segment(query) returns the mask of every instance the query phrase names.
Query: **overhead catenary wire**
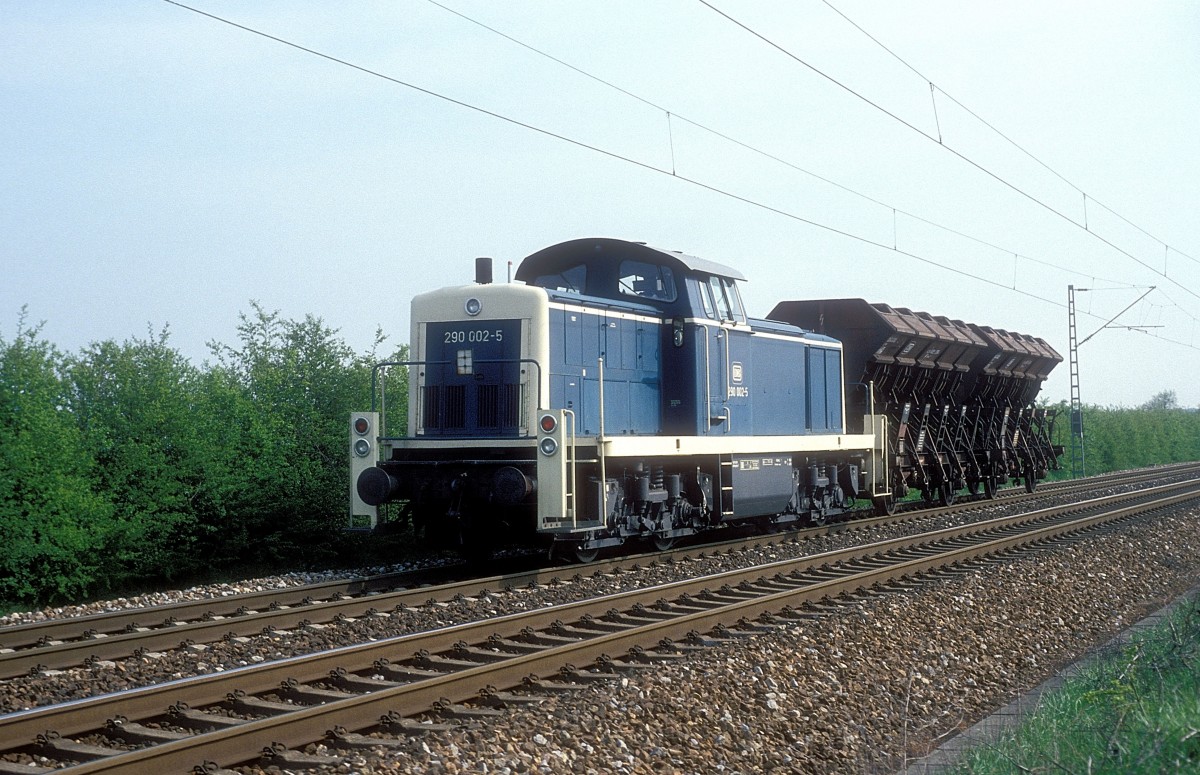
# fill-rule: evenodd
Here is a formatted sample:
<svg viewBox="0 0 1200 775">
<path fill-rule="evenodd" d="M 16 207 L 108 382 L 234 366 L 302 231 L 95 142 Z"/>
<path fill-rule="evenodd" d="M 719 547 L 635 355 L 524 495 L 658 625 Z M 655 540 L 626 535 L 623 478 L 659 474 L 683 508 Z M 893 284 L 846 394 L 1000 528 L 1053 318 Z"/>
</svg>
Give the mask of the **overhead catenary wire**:
<svg viewBox="0 0 1200 775">
<path fill-rule="evenodd" d="M 1147 296 L 1155 289 L 1152 287 L 1125 307 L 1119 312 L 1107 320 L 1100 328 L 1077 343 L 1076 348 L 1080 347 L 1103 330 L 1110 327 L 1113 322 Z"/>
<path fill-rule="evenodd" d="M 929 83 L 931 89 L 935 89 L 973 118 L 1082 196 L 1088 196 L 1084 190 L 973 110 L 949 93 L 937 85 L 923 73 L 827 0 L 821 0 L 825 5 L 921 79 Z M 1200 263 L 1200 259 L 1170 247 L 1168 243 L 1091 196 L 1091 201 L 1152 240 L 1196 263 Z"/>
<path fill-rule="evenodd" d="M 952 95 L 934 83 L 931 79 L 852 19 L 828 0 L 821 0 L 827 7 L 918 77 L 929 84 L 931 91 L 937 90 L 962 110 L 1059 180 L 1080 194 L 1083 200 L 1085 220 L 1084 226 L 1087 230 L 1087 203 L 1089 199 L 1096 205 L 1102 208 L 1120 220 L 1162 246 L 1164 251 L 1164 263 L 1161 276 L 1167 277 L 1167 262 L 1172 251 L 1195 263 L 1200 263 L 1196 258 L 1171 246 L 1166 242 L 1088 194 L 1079 186 L 1067 178 L 1011 137 Z M 1162 288 L 1151 288 L 1167 299 L 1168 304 L 1160 305 L 1149 302 L 1156 310 L 1174 309 L 1192 321 L 1194 330 L 1199 318 L 1177 303 Z M 939 123 L 939 144 L 942 139 Z M 934 107 L 936 120 L 936 97 Z"/>
<path fill-rule="evenodd" d="M 837 181 L 830 179 L 799 166 L 795 163 L 788 161 L 783 158 L 768 151 L 760 149 L 755 146 L 738 139 L 707 125 L 702 124 L 702 122 L 687 118 L 660 104 L 653 101 L 619 85 L 586 70 L 560 58 L 541 49 L 523 41 L 516 37 L 483 22 L 451 7 L 443 4 L 437 0 L 426 0 L 426 2 L 458 17 L 471 24 L 473 24 L 493 34 L 503 38 L 519 47 L 526 49 L 529 52 L 541 56 L 546 59 L 555 62 L 559 65 L 567 68 L 571 71 L 602 85 L 606 86 L 611 89 L 631 98 L 636 101 L 646 105 L 646 106 L 665 113 L 667 117 L 667 122 L 668 132 L 672 132 L 671 125 L 672 119 L 677 119 L 697 128 L 702 131 L 707 132 L 729 143 L 739 146 L 739 148 L 753 152 L 771 161 L 781 164 L 798 172 L 807 175 L 816 180 L 820 180 L 824 184 L 838 188 L 842 191 L 852 194 L 869 202 L 887 209 L 892 210 L 892 231 L 893 239 L 891 249 L 899 253 L 899 237 L 898 216 L 903 215 L 915 221 L 927 224 L 932 227 L 943 230 L 943 232 L 957 236 L 960 238 L 972 241 L 979 245 L 990 248 L 996 251 L 1008 254 L 1012 254 L 1013 258 L 1013 282 L 1011 287 L 1004 284 L 991 282 L 997 286 L 1005 288 L 1009 290 L 1018 290 L 1019 270 L 1018 262 L 1021 260 L 1042 266 L 1047 268 L 1065 272 L 1069 274 L 1088 277 L 1092 282 L 1093 286 L 1098 280 L 1110 283 L 1117 288 L 1111 288 L 1112 291 L 1120 288 L 1144 290 L 1148 287 L 1132 283 L 1128 283 L 1098 276 L 1093 274 L 1085 274 L 1077 270 L 1071 269 L 1061 265 L 1053 263 L 1043 259 L 1035 258 L 1026 255 L 995 244 L 987 240 L 980 239 L 973 235 L 964 233 L 960 230 L 944 226 L 944 224 L 935 222 L 906 210 L 901 209 L 883 202 L 862 192 L 856 190 Z M 670 135 L 671 161 L 671 175 L 676 174 L 676 156 L 674 156 L 674 137 L 672 133 Z M 1167 305 L 1175 308 L 1187 317 L 1193 319 L 1193 327 L 1197 319 L 1181 306 L 1172 301 Z M 876 42 L 894 56 L 919 77 L 924 79 L 924 77 L 914 68 L 885 47 L 877 41 Z M 1081 313 L 1089 317 L 1100 318 L 1089 310 Z M 872 42 L 876 39 L 870 36 L 865 30 L 859 29 L 863 31 L 863 34 L 871 38 Z M 931 93 L 936 87 L 934 83 L 929 82 Z M 1168 338 L 1155 336 L 1158 338 L 1163 338 L 1163 340 L 1174 343 L 1179 343 L 1172 340 L 1168 340 Z M 951 100 L 958 104 L 958 100 L 954 100 L 954 96 L 946 95 Z M 966 276 L 979 280 L 981 278 L 969 274 Z M 1162 288 L 1158 288 L 1158 293 L 1165 295 Z M 847 22 L 854 24 L 851 19 L 846 18 Z M 1148 331 L 1139 331 L 1143 334 L 1148 334 Z M 936 97 L 934 104 L 936 111 Z M 1056 302 L 1051 302 L 1051 304 L 1056 304 Z M 1049 172 L 1054 173 L 1052 169 Z M 914 255 L 913 258 L 919 258 Z M 940 264 L 934 264 L 940 266 Z M 831 4 L 829 7 L 832 8 Z"/>
<path fill-rule="evenodd" d="M 939 268 L 1061 307 L 1066 305 L 1030 292 L 1012 288 L 987 278 L 953 267 L 941 264 L 921 255 L 898 250 L 889 245 L 774 207 L 703 182 L 575 139 L 472 104 L 293 42 L 174 0 L 162 0 L 167 3 L 303 52 L 416 91 L 421 93 L 543 135 L 652 171 L 672 177 L 709 191 L 863 243 L 899 253 Z"/>
<path fill-rule="evenodd" d="M 1094 238 L 1148 270 L 1172 283 L 1200 301 L 1200 294 L 1167 275 L 1065 213 L 1037 197 L 927 132 L 808 62 L 790 50 L 706 0 L 696 0 L 701 4 L 739 28 L 845 91 L 914 132 L 932 142 L 976 169 L 1058 217 L 1081 229 Z M 909 65 L 923 80 L 927 80 Z"/>
<path fill-rule="evenodd" d="M 673 110 L 532 45 L 437 0 L 425 0 L 430 4 L 473 24 L 535 54 L 656 110 L 666 114 L 670 133 L 673 120 L 681 121 L 729 143 L 892 212 L 894 245 L 898 244 L 896 216 L 901 215 L 1004 254 L 1012 254 L 1022 259 L 1071 274 L 1095 278 L 1095 276 L 1039 258 L 1029 256 L 945 225 L 883 201 L 805 168 L 778 155 L 760 148 L 696 120 L 684 116 Z M 675 171 L 674 136 L 669 134 L 672 170 Z M 1116 285 L 1133 285 L 1117 280 L 1099 278 Z"/>
<path fill-rule="evenodd" d="M 739 202 L 872 246 L 898 254 L 940 269 L 1065 309 L 1066 305 L 1061 302 L 950 266 L 913 252 L 897 249 L 892 246 L 782 209 L 721 188 L 698 179 L 679 174 L 505 115 L 322 52 L 186 4 L 177 0 L 163 0 L 163 2 L 243 31 L 359 72 L 510 124 L 635 166 L 641 169 L 658 173 Z M 1189 344 L 1156 336 L 1165 341 L 1194 349 L 1200 349 Z"/>
</svg>

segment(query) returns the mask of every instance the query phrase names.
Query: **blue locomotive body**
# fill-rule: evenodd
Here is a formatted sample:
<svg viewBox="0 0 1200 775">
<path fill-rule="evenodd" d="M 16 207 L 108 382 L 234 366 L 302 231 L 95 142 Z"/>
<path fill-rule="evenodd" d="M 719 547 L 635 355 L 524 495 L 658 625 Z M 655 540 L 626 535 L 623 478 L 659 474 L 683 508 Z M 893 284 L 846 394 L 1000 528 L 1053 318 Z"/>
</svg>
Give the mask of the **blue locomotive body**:
<svg viewBox="0 0 1200 775">
<path fill-rule="evenodd" d="M 524 259 L 512 284 L 481 283 L 423 294 L 413 301 L 412 362 L 390 365 L 408 372 L 408 434 L 386 436 L 380 412 L 356 413 L 351 432 L 355 512 L 374 522 L 378 505 L 403 501 L 426 533 L 486 543 L 513 532 L 533 530 L 582 555 L 638 536 L 662 546 L 677 538 L 728 522 L 816 520 L 842 509 L 867 490 L 875 434 L 846 434 L 841 342 L 789 324 L 747 317 L 741 302 L 737 270 L 697 258 L 620 240 L 587 238 L 551 246 Z"/>
<path fill-rule="evenodd" d="M 579 277 L 591 271 L 592 285 L 572 284 L 561 271 L 536 274 L 523 268 L 516 277 L 548 290 L 550 309 L 550 405 L 576 410 L 582 434 L 595 434 L 599 428 L 599 364 L 603 359 L 607 433 L 623 435 L 729 435 L 736 415 L 738 435 L 795 435 L 843 431 L 840 343 L 790 325 L 745 316 L 737 284 L 742 275 L 727 267 L 639 246 L 631 259 L 594 250 L 598 240 L 587 240 L 592 250 L 572 268 Z"/>
</svg>

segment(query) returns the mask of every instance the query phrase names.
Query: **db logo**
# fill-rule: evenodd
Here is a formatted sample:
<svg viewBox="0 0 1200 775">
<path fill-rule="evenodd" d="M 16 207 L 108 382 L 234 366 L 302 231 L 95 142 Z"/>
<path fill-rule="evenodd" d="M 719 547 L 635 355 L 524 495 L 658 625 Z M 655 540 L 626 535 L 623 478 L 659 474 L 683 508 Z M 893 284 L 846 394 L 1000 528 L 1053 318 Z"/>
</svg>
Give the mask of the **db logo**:
<svg viewBox="0 0 1200 775">
<path fill-rule="evenodd" d="M 739 362 L 734 362 L 731 366 L 731 376 L 733 384 L 741 384 L 743 381 L 743 365 Z"/>
</svg>

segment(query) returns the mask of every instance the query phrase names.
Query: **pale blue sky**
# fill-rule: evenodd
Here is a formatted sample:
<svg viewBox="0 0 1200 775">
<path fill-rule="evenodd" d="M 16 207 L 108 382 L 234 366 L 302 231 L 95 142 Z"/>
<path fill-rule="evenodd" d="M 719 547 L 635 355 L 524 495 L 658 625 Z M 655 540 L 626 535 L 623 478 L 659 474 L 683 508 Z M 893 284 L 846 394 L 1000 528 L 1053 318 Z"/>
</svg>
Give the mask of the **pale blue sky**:
<svg viewBox="0 0 1200 775">
<path fill-rule="evenodd" d="M 1105 330 L 1081 348 L 1082 394 L 1086 402 L 1135 405 L 1168 388 L 1186 405 L 1200 405 L 1200 221 L 1200 6 L 1190 2 L 1017 2 L 1003 3 L 830 1 L 938 86 L 936 122 L 929 84 L 864 37 L 823 2 L 717 2 L 717 7 L 913 126 L 936 137 L 1071 219 L 1084 221 L 1083 195 L 979 125 L 945 97 L 951 94 L 1088 194 L 1155 236 L 1153 240 L 1090 202 L 1086 233 L 695 1 L 581 3 L 444 1 L 445 5 L 646 99 L 647 104 L 588 79 L 423 0 L 341 3 L 195 1 L 195 7 L 409 83 L 639 162 L 640 166 L 540 134 L 157 1 L 87 2 L 0 3 L 0 256 L 0 334 L 11 339 L 23 304 L 51 341 L 72 352 L 90 341 L 134 337 L 169 324 L 172 343 L 199 364 L 210 340 L 232 343 L 251 298 L 289 317 L 317 314 L 362 351 L 379 325 L 398 343 L 407 339 L 409 298 L 432 287 L 470 282 L 475 255 L 496 256 L 497 270 L 547 244 L 582 236 L 631 238 L 739 267 L 750 280 L 744 291 L 752 314 L 765 315 L 779 299 L 860 297 L 1041 336 L 1067 356 L 1066 286 L 1159 286 L 1120 322 L 1160 325 L 1152 334 Z M 1080 295 L 1082 337 L 1142 293 L 1128 289 Z M 708 134 L 677 117 L 697 122 L 877 200 L 870 202 Z M 992 285 L 800 221 L 812 220 L 992 281 Z M 1066 363 L 1045 386 L 1048 399 L 1068 397 Z M 903 212 L 933 221 L 1000 249 L 920 223 Z M 760 207 L 704 189 L 685 178 L 755 201 Z"/>
</svg>

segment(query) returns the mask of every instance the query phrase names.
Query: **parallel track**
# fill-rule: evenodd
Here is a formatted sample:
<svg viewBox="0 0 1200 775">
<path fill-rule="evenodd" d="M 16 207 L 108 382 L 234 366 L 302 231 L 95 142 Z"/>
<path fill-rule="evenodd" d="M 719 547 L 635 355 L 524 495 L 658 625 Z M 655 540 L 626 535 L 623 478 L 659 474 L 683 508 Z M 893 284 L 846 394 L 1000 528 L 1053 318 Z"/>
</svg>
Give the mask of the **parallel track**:
<svg viewBox="0 0 1200 775">
<path fill-rule="evenodd" d="M 446 602 L 460 596 L 475 597 L 485 590 L 505 589 L 546 582 L 566 574 L 589 575 L 647 563 L 680 561 L 698 555 L 739 551 L 751 546 L 799 541 L 816 536 L 890 525 L 973 509 L 991 502 L 1010 503 L 1200 472 L 1200 464 L 1184 464 L 1047 484 L 1031 495 L 1019 487 L 999 490 L 997 502 L 978 497 L 962 500 L 952 506 L 901 511 L 895 515 L 851 520 L 790 532 L 721 541 L 660 552 L 623 556 L 582 565 L 544 567 L 544 560 L 531 556 L 489 566 L 499 574 L 478 577 L 462 564 L 364 578 L 341 580 L 146 608 L 110 612 L 0 628 L 0 679 L 46 670 L 72 667 L 94 660 L 120 659 L 146 652 L 169 650 L 193 643 L 212 643 L 226 638 L 328 623 L 341 618 L 357 618 L 424 604 L 429 601 Z"/>
<path fill-rule="evenodd" d="M 687 651 L 815 615 L 837 597 L 866 590 L 872 595 L 907 588 L 927 577 L 982 562 L 995 562 L 1024 549 L 1073 540 L 1150 511 L 1171 508 L 1200 499 L 1200 478 L 804 558 L 794 559 L 365 644 L 0 717 L 0 752 L 22 751 L 67 761 L 92 760 L 58 771 L 72 773 L 180 772 L 209 761 L 211 770 L 255 759 L 265 747 L 279 766 L 300 766 L 313 759 L 293 751 L 334 729 L 332 746 L 395 745 L 393 734 L 420 727 L 411 717 L 434 710 L 446 716 L 487 713 L 483 707 L 461 705 L 492 685 L 511 690 L 524 685 L 535 695 L 570 688 L 559 675 L 578 682 L 608 677 L 615 670 L 677 657 Z M 490 702 L 518 701 L 520 696 L 491 692 Z M 596 665 L 581 673 L 569 665 Z"/>
</svg>

